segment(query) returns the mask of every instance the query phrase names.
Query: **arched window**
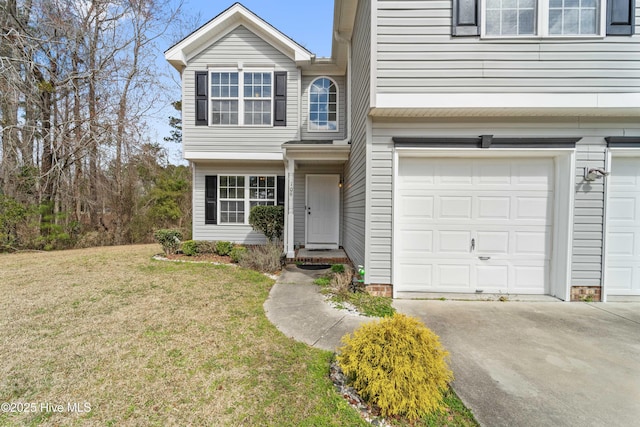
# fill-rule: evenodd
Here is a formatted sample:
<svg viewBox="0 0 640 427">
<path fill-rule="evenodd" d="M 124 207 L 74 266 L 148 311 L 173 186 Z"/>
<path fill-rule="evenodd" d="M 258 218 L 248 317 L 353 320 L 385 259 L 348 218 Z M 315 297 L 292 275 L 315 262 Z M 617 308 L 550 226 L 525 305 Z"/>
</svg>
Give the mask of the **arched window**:
<svg viewBox="0 0 640 427">
<path fill-rule="evenodd" d="M 314 80 L 311 84 L 309 94 L 309 123 L 308 127 L 310 131 L 338 131 L 338 115 L 337 86 L 334 81 L 326 77 L 321 77 Z"/>
</svg>

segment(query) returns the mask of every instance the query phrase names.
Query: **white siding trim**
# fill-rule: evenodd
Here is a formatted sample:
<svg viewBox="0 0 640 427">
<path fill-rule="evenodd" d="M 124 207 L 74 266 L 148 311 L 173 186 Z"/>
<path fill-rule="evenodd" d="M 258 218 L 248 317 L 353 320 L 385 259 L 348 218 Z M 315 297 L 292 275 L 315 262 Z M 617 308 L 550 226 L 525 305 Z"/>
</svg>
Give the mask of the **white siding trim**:
<svg viewBox="0 0 640 427">
<path fill-rule="evenodd" d="M 184 158 L 187 160 L 274 160 L 276 161 L 284 159 L 282 153 L 268 153 L 246 152 L 210 152 L 184 151 Z"/>
<path fill-rule="evenodd" d="M 377 95 L 375 107 L 380 108 L 527 108 L 574 108 L 578 109 L 591 108 L 640 108 L 640 93 L 550 93 L 440 93 L 436 94 L 396 93 L 382 93 Z"/>
</svg>

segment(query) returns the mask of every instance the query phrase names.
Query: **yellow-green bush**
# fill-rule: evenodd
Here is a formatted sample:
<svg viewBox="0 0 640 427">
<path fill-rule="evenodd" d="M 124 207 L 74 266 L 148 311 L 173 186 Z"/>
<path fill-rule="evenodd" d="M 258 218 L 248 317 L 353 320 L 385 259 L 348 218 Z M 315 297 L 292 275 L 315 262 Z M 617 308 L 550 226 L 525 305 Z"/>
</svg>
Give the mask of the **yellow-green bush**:
<svg viewBox="0 0 640 427">
<path fill-rule="evenodd" d="M 349 378 L 354 388 L 366 401 L 379 407 L 383 416 L 397 415 L 405 416 L 410 420 L 415 420 L 421 416 L 442 409 L 443 392 L 453 379 L 453 375 L 447 364 L 448 354 L 439 341 L 439 337 L 417 319 L 400 314 L 364 324 L 353 332 L 353 337 L 349 333 L 342 339 L 344 346 L 339 349 L 338 362 L 342 370 Z"/>
</svg>

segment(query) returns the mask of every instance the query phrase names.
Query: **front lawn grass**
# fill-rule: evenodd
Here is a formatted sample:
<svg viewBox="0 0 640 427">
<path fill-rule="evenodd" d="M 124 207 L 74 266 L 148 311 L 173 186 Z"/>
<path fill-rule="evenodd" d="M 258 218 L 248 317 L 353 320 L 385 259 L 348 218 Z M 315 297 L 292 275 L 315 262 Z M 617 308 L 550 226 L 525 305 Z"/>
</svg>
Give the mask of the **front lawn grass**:
<svg viewBox="0 0 640 427">
<path fill-rule="evenodd" d="M 266 318 L 262 306 L 274 281 L 258 273 L 230 266 L 152 261 L 150 257 L 161 249 L 157 245 L 100 248 L 55 252 L 0 255 L 0 402 L 38 404 L 37 412 L 0 412 L 0 425 L 129 425 L 328 426 L 365 425 L 361 418 L 335 391 L 327 375 L 331 353 L 314 349 L 285 337 Z M 69 412 L 67 404 L 76 402 L 90 405 L 89 413 Z M 41 404 L 64 405 L 64 412 L 41 411 Z"/>
</svg>

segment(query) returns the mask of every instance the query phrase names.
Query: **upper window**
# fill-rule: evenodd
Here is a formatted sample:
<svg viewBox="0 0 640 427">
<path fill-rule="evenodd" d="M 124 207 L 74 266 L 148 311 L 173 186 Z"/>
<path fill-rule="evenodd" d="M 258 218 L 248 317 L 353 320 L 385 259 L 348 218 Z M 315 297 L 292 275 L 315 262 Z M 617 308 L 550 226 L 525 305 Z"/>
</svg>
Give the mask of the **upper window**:
<svg viewBox="0 0 640 427">
<path fill-rule="evenodd" d="M 308 129 L 311 131 L 338 131 L 338 115 L 337 86 L 334 81 L 326 77 L 322 77 L 315 80 L 311 83 L 309 94 L 309 122 Z"/>
<path fill-rule="evenodd" d="M 601 22 L 604 15 L 602 0 L 485 0 L 483 11 L 484 15 L 483 30 L 486 36 L 590 36 L 601 36 L 603 31 Z"/>
<path fill-rule="evenodd" d="M 211 71 L 210 76 L 211 85 L 210 89 L 211 125 L 228 125 L 265 126 L 272 126 L 272 72 L 239 72 Z"/>
</svg>

